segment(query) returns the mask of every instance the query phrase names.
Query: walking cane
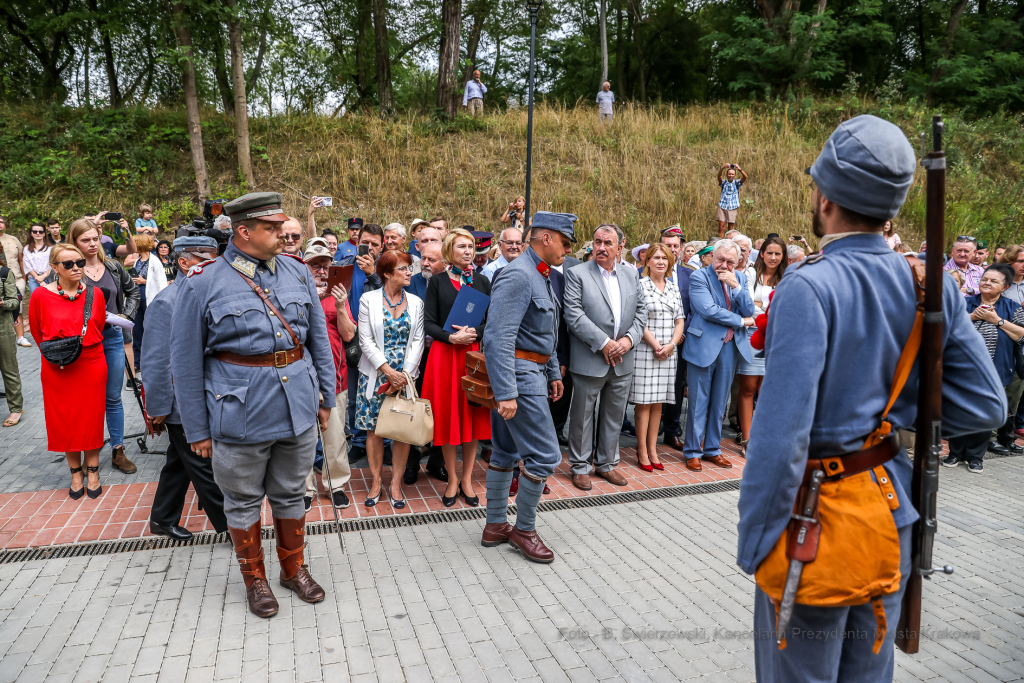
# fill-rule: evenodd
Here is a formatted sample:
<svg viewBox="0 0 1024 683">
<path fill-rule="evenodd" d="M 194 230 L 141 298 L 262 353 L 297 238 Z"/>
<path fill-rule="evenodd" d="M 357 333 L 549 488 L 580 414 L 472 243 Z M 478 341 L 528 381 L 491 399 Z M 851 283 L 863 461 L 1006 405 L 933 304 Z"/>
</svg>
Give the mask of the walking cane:
<svg viewBox="0 0 1024 683">
<path fill-rule="evenodd" d="M 323 470 L 327 475 L 329 490 L 331 494 L 331 502 L 330 506 L 334 514 L 336 525 L 336 530 L 341 547 L 342 552 L 345 553 L 345 545 L 341 530 L 340 521 L 337 508 L 333 505 L 333 487 L 331 475 L 329 469 L 328 457 L 325 446 L 324 450 Z M 319 438 L 322 445 L 326 446 L 324 443 L 319 421 L 319 416 L 316 417 L 316 424 Z"/>
</svg>

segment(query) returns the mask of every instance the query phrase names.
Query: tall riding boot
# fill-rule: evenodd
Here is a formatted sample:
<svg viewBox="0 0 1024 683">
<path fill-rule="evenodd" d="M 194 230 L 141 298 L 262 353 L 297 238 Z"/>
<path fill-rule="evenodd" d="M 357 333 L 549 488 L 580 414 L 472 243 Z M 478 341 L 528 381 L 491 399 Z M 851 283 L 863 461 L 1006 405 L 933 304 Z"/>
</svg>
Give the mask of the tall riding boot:
<svg viewBox="0 0 1024 683">
<path fill-rule="evenodd" d="M 258 521 L 247 529 L 228 528 L 246 587 L 246 596 L 250 611 L 260 617 L 266 618 L 278 613 L 279 606 L 273 594 L 266 577 L 261 539 L 261 523 Z"/>
<path fill-rule="evenodd" d="M 325 592 L 312 578 L 304 561 L 304 525 L 305 517 L 297 519 L 274 518 L 277 543 L 277 553 L 281 565 L 280 584 L 292 590 L 305 602 L 314 603 L 324 600 Z"/>
<path fill-rule="evenodd" d="M 126 457 L 123 445 L 119 445 L 112 449 L 112 463 L 113 467 L 120 470 L 125 473 L 130 474 L 137 472 L 137 466 Z"/>
</svg>

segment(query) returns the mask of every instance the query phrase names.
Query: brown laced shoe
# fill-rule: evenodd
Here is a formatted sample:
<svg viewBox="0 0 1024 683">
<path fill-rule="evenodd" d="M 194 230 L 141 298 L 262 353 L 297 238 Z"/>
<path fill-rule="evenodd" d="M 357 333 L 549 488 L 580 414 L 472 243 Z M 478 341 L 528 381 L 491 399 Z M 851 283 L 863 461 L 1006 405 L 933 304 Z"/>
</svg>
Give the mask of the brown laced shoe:
<svg viewBox="0 0 1024 683">
<path fill-rule="evenodd" d="M 275 518 L 274 523 L 277 542 L 277 553 L 281 565 L 280 584 L 296 593 L 301 600 L 310 603 L 316 603 L 325 599 L 325 592 L 310 575 L 303 554 L 305 548 L 304 533 L 305 517 L 297 519 Z"/>
<path fill-rule="evenodd" d="M 112 449 L 112 463 L 114 468 L 118 469 L 127 474 L 131 474 L 137 471 L 137 466 L 126 457 L 123 445 L 119 445 Z"/>
<path fill-rule="evenodd" d="M 261 539 L 261 525 L 259 521 L 247 529 L 228 528 L 246 587 L 246 595 L 249 608 L 252 613 L 262 618 L 271 617 L 278 612 L 279 606 L 266 578 Z"/>
<path fill-rule="evenodd" d="M 552 551 L 545 546 L 536 531 L 522 531 L 517 528 L 513 528 L 508 538 L 509 544 L 517 549 L 529 560 L 540 563 L 551 563 L 554 559 L 554 555 Z"/>
<path fill-rule="evenodd" d="M 509 536 L 513 529 L 511 525 L 506 522 L 502 523 L 487 523 L 484 528 L 482 534 L 481 545 L 485 547 L 494 547 L 509 541 Z"/>
</svg>

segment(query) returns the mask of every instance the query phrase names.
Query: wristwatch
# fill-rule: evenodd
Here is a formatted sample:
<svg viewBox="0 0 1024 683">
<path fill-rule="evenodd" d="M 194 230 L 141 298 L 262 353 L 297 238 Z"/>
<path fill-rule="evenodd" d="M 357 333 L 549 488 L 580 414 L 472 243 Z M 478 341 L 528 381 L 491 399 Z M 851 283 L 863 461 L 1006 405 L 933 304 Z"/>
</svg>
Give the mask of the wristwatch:
<svg viewBox="0 0 1024 683">
<path fill-rule="evenodd" d="M 997 328 L 1001 328 L 1004 324 L 1006 322 L 1005 319 L 1000 319 L 998 323 L 996 324 Z"/>
</svg>

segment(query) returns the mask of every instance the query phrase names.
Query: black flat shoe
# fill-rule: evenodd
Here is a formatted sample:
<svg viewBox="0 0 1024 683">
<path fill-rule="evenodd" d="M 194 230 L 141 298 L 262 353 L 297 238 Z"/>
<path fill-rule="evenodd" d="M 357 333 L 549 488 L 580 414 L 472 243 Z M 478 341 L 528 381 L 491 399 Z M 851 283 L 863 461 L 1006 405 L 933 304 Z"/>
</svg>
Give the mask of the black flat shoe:
<svg viewBox="0 0 1024 683">
<path fill-rule="evenodd" d="M 69 486 L 69 497 L 74 500 L 79 500 L 84 496 L 86 491 L 85 487 L 85 483 L 83 480 L 83 486 L 81 489 L 75 490 Z M 69 468 L 72 474 L 77 473 L 81 473 L 83 468 L 81 466 L 76 468 Z"/>
<path fill-rule="evenodd" d="M 88 488 L 86 483 L 85 491 L 90 499 L 95 499 L 99 497 L 102 493 L 102 486 L 95 489 Z M 96 466 L 87 466 L 86 469 L 88 473 L 97 473 L 100 467 Z"/>
<path fill-rule="evenodd" d="M 418 467 L 414 470 L 406 469 L 403 474 L 403 483 L 406 485 L 414 485 L 418 479 L 419 468 Z"/>
<path fill-rule="evenodd" d="M 192 538 L 193 534 L 183 527 L 176 525 L 163 525 L 150 521 L 150 529 L 151 533 L 169 537 L 175 540 L 187 540 Z"/>
<path fill-rule="evenodd" d="M 463 490 L 460 483 L 457 495 L 462 495 L 467 505 L 474 507 L 479 507 L 479 495 L 471 498 L 466 495 Z"/>
<path fill-rule="evenodd" d="M 443 465 L 438 467 L 434 468 L 428 465 L 426 469 L 427 469 L 428 474 L 441 481 L 447 483 L 449 477 L 448 473 L 446 469 Z"/>
</svg>

